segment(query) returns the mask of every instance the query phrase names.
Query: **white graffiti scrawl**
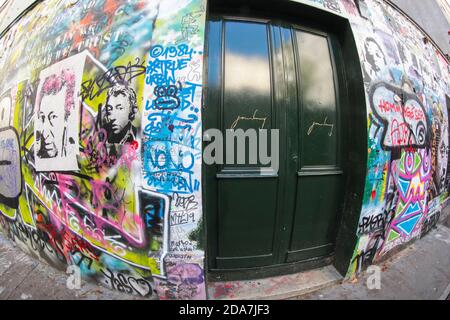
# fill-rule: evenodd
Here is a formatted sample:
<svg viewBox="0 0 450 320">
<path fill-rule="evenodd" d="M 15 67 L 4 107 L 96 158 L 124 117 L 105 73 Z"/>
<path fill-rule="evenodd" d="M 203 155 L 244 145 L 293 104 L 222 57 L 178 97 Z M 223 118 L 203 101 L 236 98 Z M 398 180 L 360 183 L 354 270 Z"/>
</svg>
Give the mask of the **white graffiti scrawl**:
<svg viewBox="0 0 450 320">
<path fill-rule="evenodd" d="M 382 146 L 387 149 L 410 146 L 411 147 L 424 147 L 427 140 L 428 130 L 429 126 L 427 122 L 425 110 L 420 101 L 414 95 L 406 93 L 400 89 L 388 84 L 382 83 L 373 87 L 371 93 L 371 102 L 375 117 L 384 125 L 383 131 Z"/>
</svg>

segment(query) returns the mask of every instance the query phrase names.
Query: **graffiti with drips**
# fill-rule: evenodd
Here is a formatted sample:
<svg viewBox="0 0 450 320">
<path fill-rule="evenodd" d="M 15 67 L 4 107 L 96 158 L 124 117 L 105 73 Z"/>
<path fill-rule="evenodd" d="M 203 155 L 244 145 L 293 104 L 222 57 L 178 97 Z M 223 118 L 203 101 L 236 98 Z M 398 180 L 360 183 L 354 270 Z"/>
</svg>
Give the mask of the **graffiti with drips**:
<svg viewBox="0 0 450 320">
<path fill-rule="evenodd" d="M 408 147 L 414 148 L 418 147 L 423 148 L 429 141 L 429 125 L 427 121 L 425 110 L 421 102 L 413 95 L 406 92 L 401 89 L 385 83 L 382 83 L 372 86 L 370 94 L 372 110 L 376 118 L 383 125 L 382 144 L 383 148 L 390 150 L 395 148 Z"/>
<path fill-rule="evenodd" d="M 176 138 L 187 133 L 192 134 L 194 126 L 199 120 L 199 109 L 194 100 L 201 88 L 201 84 L 188 82 L 183 85 L 177 81 L 178 76 L 188 70 L 188 64 L 195 54 L 193 49 L 182 44 L 175 47 L 165 47 L 158 45 L 153 46 L 150 51 L 150 60 L 147 68 L 146 83 L 154 88 L 154 99 L 146 101 L 145 111 L 149 111 L 146 119 L 143 133 L 146 147 L 143 155 L 145 164 L 144 168 L 145 176 L 148 185 L 154 187 L 159 191 L 164 192 L 192 193 L 199 189 L 199 180 L 194 177 L 194 166 L 195 158 L 192 151 L 194 147 L 193 140 L 186 142 Z"/>
<path fill-rule="evenodd" d="M 181 18 L 181 36 L 168 39 L 162 32 L 155 35 L 155 41 L 149 50 L 145 78 L 145 86 L 146 98 L 142 115 L 142 150 L 144 187 L 150 190 L 166 195 L 171 198 L 169 220 L 169 251 L 164 260 L 166 267 L 167 282 L 163 283 L 158 279 L 157 291 L 160 297 L 168 299 L 206 299 L 205 280 L 203 274 L 203 263 L 204 255 L 196 235 L 202 222 L 201 189 L 202 136 L 201 113 L 203 43 L 198 38 L 204 26 L 204 15 L 200 13 L 207 7 L 198 0 L 199 10 L 184 14 Z M 196 277 L 192 279 L 190 270 Z"/>
</svg>

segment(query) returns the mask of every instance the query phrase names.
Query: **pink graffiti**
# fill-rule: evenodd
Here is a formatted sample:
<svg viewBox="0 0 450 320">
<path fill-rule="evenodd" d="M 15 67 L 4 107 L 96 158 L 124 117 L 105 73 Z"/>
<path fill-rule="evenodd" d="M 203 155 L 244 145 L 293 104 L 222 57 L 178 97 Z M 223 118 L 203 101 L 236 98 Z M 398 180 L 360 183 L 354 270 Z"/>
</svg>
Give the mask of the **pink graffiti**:
<svg viewBox="0 0 450 320">
<path fill-rule="evenodd" d="M 83 199 L 78 185 L 74 179 L 62 174 L 58 174 L 58 180 L 61 197 L 62 210 L 57 210 L 57 217 L 66 225 L 70 226 L 70 222 L 76 222 L 84 234 L 100 242 L 105 246 L 117 250 L 121 244 L 115 238 L 111 237 L 106 238 L 103 230 L 108 227 L 112 227 L 120 232 L 129 243 L 137 247 L 143 247 L 145 244 L 145 235 L 144 237 L 145 224 L 142 218 L 138 215 L 134 215 L 132 220 L 133 226 L 127 225 L 129 227 L 134 227 L 133 234 L 124 228 L 126 218 L 128 214 L 124 208 L 121 199 L 115 197 L 120 193 L 116 190 L 107 182 L 91 181 L 92 193 L 92 201 L 94 208 L 93 213 Z M 105 211 L 111 210 L 114 213 L 114 217 L 108 215 L 104 216 Z M 111 194 L 111 199 L 104 201 L 107 194 Z M 85 213 L 83 218 L 78 211 Z"/>
<path fill-rule="evenodd" d="M 397 173 L 399 177 L 395 181 L 400 192 L 399 193 L 401 200 L 405 203 L 413 203 L 418 201 L 421 206 L 424 214 L 426 211 L 426 205 L 427 191 L 431 177 L 431 151 L 424 149 L 414 152 L 406 151 L 403 160 L 403 164 L 399 163 L 400 164 L 393 163 L 393 171 Z M 420 158 L 420 165 L 415 168 L 415 157 L 416 153 Z M 402 170 L 397 166 L 401 165 L 404 169 Z M 406 184 L 407 186 L 406 192 L 403 192 Z"/>
<path fill-rule="evenodd" d="M 138 155 L 137 150 L 139 146 L 138 142 L 137 141 L 133 141 L 129 144 L 127 144 L 122 147 L 123 153 L 119 160 L 119 164 L 124 166 L 127 168 L 131 169 L 132 167 L 133 162 L 138 161 Z"/>
<path fill-rule="evenodd" d="M 379 83 L 372 88 L 371 106 L 375 117 L 383 128 L 382 145 L 384 149 L 403 147 L 425 147 L 427 139 L 428 129 L 428 120 L 423 106 L 417 96 L 404 91 L 400 88 L 384 83 Z"/>
<path fill-rule="evenodd" d="M 170 264 L 167 268 L 168 274 L 168 282 L 162 286 L 158 286 L 160 297 L 164 299 L 205 299 L 206 297 L 204 278 L 202 269 L 198 264 L 192 263 L 181 263 Z"/>
<path fill-rule="evenodd" d="M 112 166 L 116 164 L 117 160 L 115 156 L 108 153 L 107 144 L 107 133 L 105 129 L 100 129 L 97 133 L 87 138 L 86 145 L 84 153 L 89 161 L 91 166 L 95 167 L 98 170 L 104 166 L 108 167 Z"/>
<path fill-rule="evenodd" d="M 49 76 L 45 79 L 38 97 L 37 98 L 37 106 L 39 111 L 41 100 L 44 96 L 49 95 L 53 95 L 57 93 L 62 90 L 63 86 L 66 87 L 66 94 L 64 108 L 65 106 L 66 118 L 68 114 L 70 114 L 71 110 L 75 108 L 74 94 L 75 86 L 75 74 L 73 70 L 69 69 L 63 69 L 60 74 L 53 74 Z"/>
<path fill-rule="evenodd" d="M 182 264 L 177 264 L 173 266 L 168 267 L 167 272 L 168 270 L 168 279 L 170 282 L 179 284 L 180 283 L 197 284 L 202 284 L 204 281 L 203 270 L 199 265 L 191 263 L 180 263 Z"/>
</svg>

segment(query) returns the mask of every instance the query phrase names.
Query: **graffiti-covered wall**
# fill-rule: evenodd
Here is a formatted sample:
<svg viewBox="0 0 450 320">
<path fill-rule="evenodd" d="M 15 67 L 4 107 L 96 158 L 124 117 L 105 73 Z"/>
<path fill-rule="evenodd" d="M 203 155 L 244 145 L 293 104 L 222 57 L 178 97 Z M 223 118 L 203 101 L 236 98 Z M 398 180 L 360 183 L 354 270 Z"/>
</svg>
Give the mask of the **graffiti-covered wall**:
<svg viewBox="0 0 450 320">
<path fill-rule="evenodd" d="M 125 293 L 164 299 L 206 299 L 203 244 L 200 240 L 202 222 L 201 171 L 202 138 L 201 105 L 203 74 L 206 0 L 45 0 L 32 9 L 0 39 L 0 229 L 30 254 L 64 271 L 70 266 L 77 266 L 83 276 Z M 293 0 L 349 18 L 359 52 L 366 96 L 366 105 L 350 107 L 367 109 L 368 159 L 362 212 L 356 233 L 358 238 L 349 271 L 350 275 L 383 258 L 395 248 L 425 234 L 439 218 L 441 207 L 447 195 L 448 123 L 446 95 L 450 95 L 449 67 L 446 60 L 418 28 L 387 3 L 379 0 L 358 1 L 358 5 L 352 0 Z"/>
<path fill-rule="evenodd" d="M 448 63 L 439 51 L 414 24 L 385 1 L 375 0 L 354 1 L 350 0 L 308 0 L 303 2 L 318 6 L 349 19 L 355 38 L 360 58 L 366 94 L 368 144 L 368 160 L 362 212 L 357 230 L 358 241 L 348 274 L 351 275 L 378 261 L 395 248 L 425 234 L 438 221 L 442 205 L 448 193 L 447 171 L 449 144 L 448 119 L 445 95 L 450 95 Z M 365 106 L 351 106 L 356 108 Z"/>
<path fill-rule="evenodd" d="M 66 272 L 67 265 L 78 266 L 83 276 L 125 293 L 165 299 L 202 299 L 206 298 L 203 265 L 204 255 L 197 242 L 201 213 L 201 90 L 206 2 L 202 0 L 90 0 L 76 1 L 46 0 L 28 12 L 0 41 L 0 228 L 24 250 Z"/>
<path fill-rule="evenodd" d="M 450 94 L 448 64 L 440 53 L 408 19 L 390 6 L 380 1 L 366 1 L 367 6 L 359 8 L 367 20 L 349 7 L 348 1 L 343 1 L 344 7 L 351 16 L 352 25 L 359 48 L 365 87 L 367 91 L 368 125 L 368 162 L 363 207 L 357 232 L 359 239 L 354 255 L 350 272 L 357 271 L 371 263 L 377 262 L 393 249 L 425 234 L 439 218 L 442 203 L 447 193 L 447 163 L 449 144 L 448 119 L 446 101 L 446 95 Z"/>
</svg>

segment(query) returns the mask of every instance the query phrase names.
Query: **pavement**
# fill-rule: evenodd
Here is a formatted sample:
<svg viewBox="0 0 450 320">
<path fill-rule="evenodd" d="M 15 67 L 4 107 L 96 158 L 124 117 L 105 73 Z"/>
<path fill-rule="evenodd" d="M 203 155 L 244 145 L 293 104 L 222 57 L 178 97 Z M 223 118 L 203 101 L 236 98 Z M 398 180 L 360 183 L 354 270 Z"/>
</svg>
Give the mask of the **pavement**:
<svg viewBox="0 0 450 320">
<path fill-rule="evenodd" d="M 448 300 L 450 293 L 450 217 L 449 215 L 446 224 L 439 225 L 429 233 L 386 261 L 379 265 L 380 284 L 379 289 L 375 288 L 375 281 L 373 277 L 377 271 L 373 270 L 364 272 L 360 277 L 298 297 L 293 299 L 318 300 L 442 300 Z"/>
<path fill-rule="evenodd" d="M 450 215 L 448 215 L 446 221 L 391 258 L 379 265 L 379 269 L 369 271 L 352 280 L 329 281 L 329 285 L 320 289 L 293 297 L 273 297 L 277 299 L 338 300 L 359 300 L 363 299 L 374 300 L 386 299 L 391 300 L 446 300 L 450 292 Z M 124 294 L 105 288 L 95 284 L 82 281 L 81 288 L 71 290 L 66 286 L 68 275 L 26 254 L 12 242 L 0 234 L 0 300 L 25 300 L 30 299 L 37 300 L 140 300 L 144 298 Z M 373 277 L 375 272 L 379 272 L 379 290 Z M 368 283 L 373 286 L 369 289 Z"/>
<path fill-rule="evenodd" d="M 13 241 L 6 239 L 4 235 L 0 232 L 0 300 L 128 300 L 143 299 L 137 296 L 127 295 L 99 286 L 95 284 L 82 281 L 80 289 L 69 289 L 67 285 L 69 275 L 46 264 L 32 257 L 21 250 Z"/>
</svg>

